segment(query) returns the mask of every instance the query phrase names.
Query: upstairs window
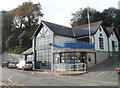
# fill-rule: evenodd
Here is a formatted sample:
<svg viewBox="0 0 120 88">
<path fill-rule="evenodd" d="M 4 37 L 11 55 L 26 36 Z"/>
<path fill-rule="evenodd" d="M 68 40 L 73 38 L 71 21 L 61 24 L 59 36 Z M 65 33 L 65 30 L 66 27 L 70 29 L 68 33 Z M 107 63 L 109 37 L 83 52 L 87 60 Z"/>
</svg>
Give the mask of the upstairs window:
<svg viewBox="0 0 120 88">
<path fill-rule="evenodd" d="M 101 28 L 99 28 L 99 29 L 101 33 Z"/>
<path fill-rule="evenodd" d="M 102 37 L 102 34 L 100 32 L 100 37 Z"/>
<path fill-rule="evenodd" d="M 112 48 L 114 52 L 115 50 L 115 41 L 112 41 Z"/>
<path fill-rule="evenodd" d="M 100 49 L 104 49 L 104 47 L 103 38 L 99 38 L 99 45 Z"/>
</svg>

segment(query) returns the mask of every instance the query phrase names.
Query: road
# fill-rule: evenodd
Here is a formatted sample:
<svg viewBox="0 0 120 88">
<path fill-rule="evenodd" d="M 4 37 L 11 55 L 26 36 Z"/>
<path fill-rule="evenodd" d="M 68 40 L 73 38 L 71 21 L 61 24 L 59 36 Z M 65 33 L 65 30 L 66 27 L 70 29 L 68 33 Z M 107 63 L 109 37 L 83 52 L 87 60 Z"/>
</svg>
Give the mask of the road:
<svg viewBox="0 0 120 88">
<path fill-rule="evenodd" d="M 118 58 L 114 58 L 110 60 L 105 62 L 105 63 L 100 64 L 94 68 L 89 70 L 91 71 L 87 73 L 82 75 L 72 76 L 65 76 L 51 75 L 47 73 L 43 72 L 35 71 L 25 71 L 13 69 L 4 68 L 0 68 L 2 69 L 2 82 L 4 85 L 8 85 L 23 86 L 118 86 L 118 78 L 119 78 L 117 73 L 115 71 L 115 67 L 118 62 Z"/>
</svg>

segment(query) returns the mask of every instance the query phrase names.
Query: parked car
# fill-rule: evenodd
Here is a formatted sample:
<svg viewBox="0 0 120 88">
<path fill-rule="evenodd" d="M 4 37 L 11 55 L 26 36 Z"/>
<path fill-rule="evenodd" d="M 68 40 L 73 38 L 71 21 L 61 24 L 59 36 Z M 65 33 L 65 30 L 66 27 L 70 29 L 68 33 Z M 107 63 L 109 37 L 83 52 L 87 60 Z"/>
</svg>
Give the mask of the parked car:
<svg viewBox="0 0 120 88">
<path fill-rule="evenodd" d="M 120 74 L 120 64 L 116 66 L 116 71 L 119 75 Z"/>
<path fill-rule="evenodd" d="M 9 62 L 8 67 L 9 68 L 16 68 L 16 64 L 19 62 Z"/>
<path fill-rule="evenodd" d="M 2 67 L 8 67 L 9 62 L 2 62 Z"/>
<path fill-rule="evenodd" d="M 28 70 L 32 70 L 33 69 L 33 65 L 32 61 L 21 61 L 16 65 L 17 67 L 17 69 Z"/>
</svg>

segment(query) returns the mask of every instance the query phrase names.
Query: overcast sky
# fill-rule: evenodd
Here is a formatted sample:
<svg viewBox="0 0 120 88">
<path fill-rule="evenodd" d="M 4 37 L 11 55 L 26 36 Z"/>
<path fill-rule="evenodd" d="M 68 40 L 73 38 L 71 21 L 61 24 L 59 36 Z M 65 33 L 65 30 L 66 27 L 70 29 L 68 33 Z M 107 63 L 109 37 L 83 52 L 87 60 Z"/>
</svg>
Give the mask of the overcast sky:
<svg viewBox="0 0 120 88">
<path fill-rule="evenodd" d="M 44 17 L 41 19 L 43 20 L 55 23 L 66 26 L 70 27 L 70 19 L 72 18 L 71 13 L 72 13 L 76 12 L 79 8 L 83 8 L 88 7 L 88 6 L 97 10 L 97 11 L 101 11 L 110 7 L 113 7 L 118 8 L 118 1 L 120 1 L 120 0 L 30 0 L 34 3 L 39 3 L 39 1 L 42 7 L 42 13 L 44 13 Z M 28 0 L 1 0 L 0 5 L 0 11 L 3 10 L 4 10 L 8 11 L 13 9 L 14 8 L 18 7 L 19 4 L 20 6 L 23 2 L 30 1 Z"/>
</svg>

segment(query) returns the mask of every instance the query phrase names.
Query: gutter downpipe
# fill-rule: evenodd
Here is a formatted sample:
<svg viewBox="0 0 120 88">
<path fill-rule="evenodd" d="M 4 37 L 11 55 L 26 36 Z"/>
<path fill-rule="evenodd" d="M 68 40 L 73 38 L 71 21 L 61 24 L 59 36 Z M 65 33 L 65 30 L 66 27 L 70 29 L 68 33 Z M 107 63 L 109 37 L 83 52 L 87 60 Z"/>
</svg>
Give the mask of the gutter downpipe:
<svg viewBox="0 0 120 88">
<path fill-rule="evenodd" d="M 108 42 L 108 47 L 109 59 L 110 57 L 110 52 L 109 41 L 109 37 L 107 38 Z"/>
<path fill-rule="evenodd" d="M 36 45 L 36 37 L 33 38 L 34 42 L 33 53 L 34 65 L 34 69 L 38 68 L 37 67 L 36 56 L 36 49 L 35 51 Z"/>
</svg>

